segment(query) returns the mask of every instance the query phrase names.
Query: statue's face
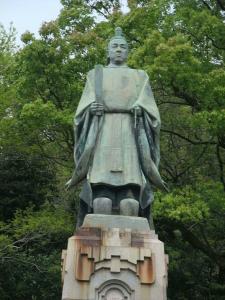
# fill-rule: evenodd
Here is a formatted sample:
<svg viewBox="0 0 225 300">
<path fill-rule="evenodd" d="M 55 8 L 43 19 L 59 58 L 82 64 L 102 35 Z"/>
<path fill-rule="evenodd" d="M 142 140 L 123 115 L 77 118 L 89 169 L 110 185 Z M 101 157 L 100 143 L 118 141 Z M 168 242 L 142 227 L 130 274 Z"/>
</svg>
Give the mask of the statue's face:
<svg viewBox="0 0 225 300">
<path fill-rule="evenodd" d="M 128 46 L 124 39 L 120 38 L 122 39 L 115 39 L 110 42 L 108 52 L 109 50 L 109 54 L 110 62 L 117 65 L 123 64 L 126 60 L 128 55 Z"/>
</svg>

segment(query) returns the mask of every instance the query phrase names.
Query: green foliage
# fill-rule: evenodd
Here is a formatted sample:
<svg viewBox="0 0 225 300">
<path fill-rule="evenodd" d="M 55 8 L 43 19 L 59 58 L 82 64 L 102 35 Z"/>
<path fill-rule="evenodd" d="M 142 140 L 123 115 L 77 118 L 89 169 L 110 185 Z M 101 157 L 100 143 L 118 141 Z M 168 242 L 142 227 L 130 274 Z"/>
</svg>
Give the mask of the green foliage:
<svg viewBox="0 0 225 300">
<path fill-rule="evenodd" d="M 107 64 L 106 46 L 116 26 L 122 26 L 130 47 L 129 66 L 147 71 L 162 118 L 161 143 L 161 173 L 170 186 L 170 194 L 157 193 L 153 209 L 156 228 L 160 237 L 165 243 L 170 258 L 169 271 L 169 298 L 181 300 L 197 299 L 212 300 L 223 299 L 225 274 L 224 224 L 225 206 L 224 192 L 225 188 L 225 108 L 224 69 L 225 51 L 224 42 L 225 36 L 224 17 L 225 7 L 222 1 L 179 0 L 142 0 L 128 1 L 130 11 L 124 15 L 120 10 L 120 1 L 62 0 L 63 8 L 57 20 L 44 23 L 40 29 L 40 38 L 36 38 L 32 33 L 26 32 L 22 37 L 25 46 L 17 52 L 13 43 L 15 35 L 12 27 L 8 32 L 0 26 L 0 150 L 0 179 L 2 184 L 0 190 L 0 263 L 0 299 L 60 299 L 60 254 L 73 230 L 72 215 L 77 208 L 78 190 L 73 193 L 65 193 L 64 186 L 72 172 L 74 135 L 73 130 L 73 116 L 82 93 L 87 72 L 97 63 Z"/>
<path fill-rule="evenodd" d="M 159 219 L 162 215 L 166 215 L 168 219 L 175 221 L 190 222 L 202 222 L 205 218 L 209 217 L 209 210 L 207 205 L 202 197 L 200 193 L 193 191 L 191 187 L 186 187 L 181 189 L 175 190 L 171 193 L 163 197 L 163 200 L 160 202 L 156 202 L 154 207 L 156 211 L 155 217 Z"/>
<path fill-rule="evenodd" d="M 222 299 L 224 292 L 224 265 L 225 241 L 223 231 L 225 224 L 224 218 L 225 212 L 225 202 L 224 191 L 221 183 L 210 181 L 197 185 L 188 186 L 178 189 L 167 195 L 163 195 L 158 192 L 154 208 L 154 213 L 161 237 L 165 242 L 167 250 L 170 256 L 170 260 L 169 277 L 171 281 L 180 281 L 174 288 L 170 286 L 169 293 L 172 300 L 175 294 L 178 299 L 190 299 L 191 296 L 195 299 L 206 299 L 204 297 L 208 297 L 207 299 Z"/>
<path fill-rule="evenodd" d="M 19 300 L 26 299 L 51 299 L 60 298 L 61 289 L 60 284 L 61 280 L 60 275 L 60 253 L 62 249 L 66 248 L 67 238 L 72 234 L 73 228 L 73 223 L 70 214 L 66 213 L 61 207 L 56 208 L 49 206 L 44 206 L 39 212 L 28 209 L 24 211 L 18 211 L 14 220 L 8 225 L 1 223 L 0 242 L 0 258 L 1 264 L 0 289 L 1 299 L 5 300 L 15 298 Z"/>
<path fill-rule="evenodd" d="M 9 54 L 16 49 L 15 42 L 15 37 L 16 31 L 12 24 L 11 23 L 8 32 L 0 22 L 0 50 L 1 56 L 6 53 Z"/>
<path fill-rule="evenodd" d="M 55 174 L 53 169 L 43 161 L 41 157 L 35 157 L 15 152 L 4 153 L 6 152 L 0 154 L 0 179 L 1 183 L 0 190 L 1 195 L 0 200 L 0 218 L 5 221 L 12 218 L 17 209 L 23 209 L 32 204 L 37 209 L 46 201 L 52 202 L 56 195 L 56 191 L 54 191 L 55 178 Z"/>
</svg>

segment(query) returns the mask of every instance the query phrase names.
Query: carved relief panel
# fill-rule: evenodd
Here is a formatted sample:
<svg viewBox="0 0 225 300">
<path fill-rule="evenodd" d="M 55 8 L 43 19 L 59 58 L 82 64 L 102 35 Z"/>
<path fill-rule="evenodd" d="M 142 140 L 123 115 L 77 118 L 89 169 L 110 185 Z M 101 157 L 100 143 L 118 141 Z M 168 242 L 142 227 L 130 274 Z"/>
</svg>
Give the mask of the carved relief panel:
<svg viewBox="0 0 225 300">
<path fill-rule="evenodd" d="M 134 300 L 134 291 L 129 288 L 127 284 L 126 284 L 121 281 L 117 280 L 110 280 L 103 285 L 98 288 L 96 292 L 96 300 Z"/>
</svg>

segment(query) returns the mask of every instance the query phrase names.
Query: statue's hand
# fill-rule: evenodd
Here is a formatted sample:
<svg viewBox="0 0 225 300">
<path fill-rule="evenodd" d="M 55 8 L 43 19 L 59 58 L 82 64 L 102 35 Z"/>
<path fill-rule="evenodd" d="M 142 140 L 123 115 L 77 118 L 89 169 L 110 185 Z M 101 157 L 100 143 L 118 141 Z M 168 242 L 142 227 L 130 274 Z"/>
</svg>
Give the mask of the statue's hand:
<svg viewBox="0 0 225 300">
<path fill-rule="evenodd" d="M 142 116 L 143 112 L 143 109 L 139 106 L 134 106 L 131 111 L 134 115 L 139 117 Z"/>
<path fill-rule="evenodd" d="M 99 116 L 103 115 L 104 111 L 104 107 L 103 104 L 97 102 L 93 102 L 90 106 L 90 110 L 93 115 L 99 115 Z"/>
</svg>

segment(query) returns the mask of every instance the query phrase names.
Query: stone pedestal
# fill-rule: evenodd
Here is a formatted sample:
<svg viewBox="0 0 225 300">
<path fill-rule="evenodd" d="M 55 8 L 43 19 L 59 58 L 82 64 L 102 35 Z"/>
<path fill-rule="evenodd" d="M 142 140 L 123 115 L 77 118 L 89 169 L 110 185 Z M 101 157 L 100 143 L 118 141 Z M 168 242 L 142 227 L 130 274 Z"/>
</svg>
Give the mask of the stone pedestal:
<svg viewBox="0 0 225 300">
<path fill-rule="evenodd" d="M 62 257 L 62 267 L 63 289 L 62 300 L 149 300 L 166 300 L 167 276 L 167 257 L 164 252 L 164 244 L 158 238 L 154 231 L 150 230 L 147 220 L 143 218 L 109 215 L 87 215 L 83 225 L 76 233 L 73 237 L 69 238 L 67 250 L 63 250 Z"/>
</svg>

